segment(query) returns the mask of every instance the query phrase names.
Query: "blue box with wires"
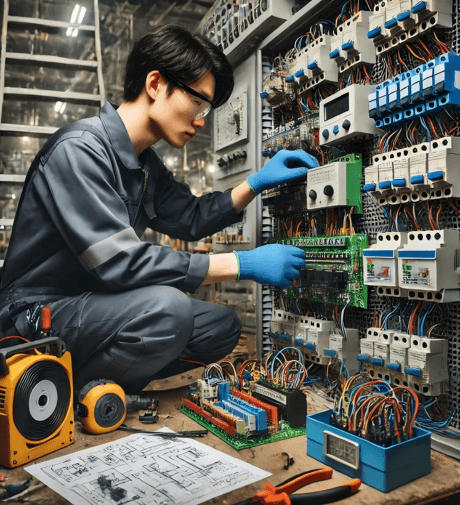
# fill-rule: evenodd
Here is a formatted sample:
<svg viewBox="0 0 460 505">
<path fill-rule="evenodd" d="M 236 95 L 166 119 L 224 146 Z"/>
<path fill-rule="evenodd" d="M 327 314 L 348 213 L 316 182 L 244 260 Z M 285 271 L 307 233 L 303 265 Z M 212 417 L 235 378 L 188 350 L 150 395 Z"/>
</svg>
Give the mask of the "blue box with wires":
<svg viewBox="0 0 460 505">
<path fill-rule="evenodd" d="M 353 478 L 359 478 L 362 482 L 383 492 L 388 492 L 407 483 L 430 473 L 431 469 L 430 453 L 431 447 L 431 433 L 421 428 L 414 427 L 414 433 L 412 438 L 389 447 L 383 447 L 367 440 L 331 425 L 330 420 L 334 411 L 330 410 L 307 416 L 306 426 L 307 438 L 307 455 Z"/>
</svg>

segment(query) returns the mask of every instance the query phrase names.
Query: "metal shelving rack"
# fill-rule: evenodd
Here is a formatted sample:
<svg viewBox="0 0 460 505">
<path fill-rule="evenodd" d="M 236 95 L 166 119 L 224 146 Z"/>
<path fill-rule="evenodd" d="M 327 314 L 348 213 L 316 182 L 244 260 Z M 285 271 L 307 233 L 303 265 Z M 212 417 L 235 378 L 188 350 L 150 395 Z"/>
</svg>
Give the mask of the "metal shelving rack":
<svg viewBox="0 0 460 505">
<path fill-rule="evenodd" d="M 55 100 L 64 102 L 91 105 L 103 105 L 105 101 L 104 85 L 102 69 L 102 58 L 100 38 L 98 0 L 94 0 L 94 25 L 84 25 L 78 24 L 72 25 L 68 22 L 53 20 L 9 15 L 9 0 L 4 0 L 3 21 L 1 43 L 0 70 L 0 135 L 18 136 L 25 135 L 33 137 L 46 138 L 56 131 L 57 127 L 2 123 L 2 116 L 3 106 L 5 96 L 16 98 L 26 97 L 51 101 Z M 27 29 L 39 29 L 67 30 L 70 26 L 82 31 L 93 33 L 95 38 L 95 50 L 96 60 L 91 61 L 44 55 L 35 55 L 7 51 L 7 34 L 9 25 Z M 99 93 L 93 94 L 35 89 L 16 87 L 5 87 L 5 70 L 6 64 L 16 62 L 33 63 L 45 67 L 80 70 L 96 70 Z M 20 175 L 0 174 L 0 183 L 23 183 L 26 176 Z M 11 227 L 14 219 L 0 219 L 0 226 Z M 0 261 L 1 266 L 4 261 Z"/>
</svg>

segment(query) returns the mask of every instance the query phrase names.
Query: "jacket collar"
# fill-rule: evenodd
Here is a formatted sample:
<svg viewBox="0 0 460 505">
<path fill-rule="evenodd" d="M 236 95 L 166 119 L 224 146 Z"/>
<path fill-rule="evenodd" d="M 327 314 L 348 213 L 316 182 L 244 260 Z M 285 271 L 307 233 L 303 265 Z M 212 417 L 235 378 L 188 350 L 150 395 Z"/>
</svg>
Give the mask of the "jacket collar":
<svg viewBox="0 0 460 505">
<path fill-rule="evenodd" d="M 100 111 L 100 118 L 103 125 L 115 150 L 125 167 L 129 169 L 137 169 L 141 168 L 141 164 L 137 156 L 130 138 L 122 119 L 116 111 L 119 105 L 107 100 L 106 102 Z"/>
</svg>

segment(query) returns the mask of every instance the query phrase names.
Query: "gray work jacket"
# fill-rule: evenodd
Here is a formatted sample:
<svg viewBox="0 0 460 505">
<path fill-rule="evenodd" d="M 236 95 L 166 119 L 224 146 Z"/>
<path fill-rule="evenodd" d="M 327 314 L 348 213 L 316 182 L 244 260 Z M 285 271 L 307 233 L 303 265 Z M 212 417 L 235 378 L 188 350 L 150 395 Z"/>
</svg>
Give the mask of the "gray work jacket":
<svg viewBox="0 0 460 505">
<path fill-rule="evenodd" d="M 117 104 L 106 102 L 98 117 L 82 120 L 53 134 L 32 164 L 20 201 L 5 262 L 1 271 L 0 300 L 8 293 L 17 295 L 46 294 L 70 296 L 88 292 L 122 291 L 153 284 L 169 285 L 185 292 L 194 292 L 204 280 L 209 264 L 209 256 L 173 250 L 169 247 L 154 245 L 138 239 L 147 227 L 175 238 L 191 241 L 199 240 L 241 220 L 243 213 L 237 214 L 232 202 L 230 192 L 214 192 L 195 198 L 186 184 L 177 182 L 152 148 L 147 148 L 138 159 L 122 120 L 116 111 Z"/>
</svg>

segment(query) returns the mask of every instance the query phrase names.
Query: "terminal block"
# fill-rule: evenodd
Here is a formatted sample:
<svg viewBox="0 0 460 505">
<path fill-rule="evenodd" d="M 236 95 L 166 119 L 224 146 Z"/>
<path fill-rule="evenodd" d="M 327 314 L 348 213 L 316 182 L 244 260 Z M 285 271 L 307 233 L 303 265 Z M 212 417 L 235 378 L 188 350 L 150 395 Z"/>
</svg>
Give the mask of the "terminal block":
<svg viewBox="0 0 460 505">
<path fill-rule="evenodd" d="M 434 112 L 445 107 L 460 104 L 460 90 L 458 86 L 458 81 L 455 77 L 460 66 L 460 57 L 451 52 L 439 56 L 423 64 L 408 72 L 395 76 L 392 80 L 388 80 L 376 86 L 375 90 L 371 90 L 368 97 L 369 111 L 369 116 L 375 119 L 375 126 L 379 128 L 387 128 L 393 125 L 399 127 L 403 122 L 414 119 L 427 113 Z"/>
<path fill-rule="evenodd" d="M 345 365 L 350 375 L 357 373 L 359 370 L 359 363 L 357 357 L 360 347 L 359 330 L 351 328 L 345 328 L 345 337 L 340 333 L 331 333 L 329 341 L 329 348 L 324 350 L 325 355 L 338 359 Z"/>
<path fill-rule="evenodd" d="M 362 215 L 361 177 L 362 179 L 362 163 L 360 154 L 351 154 L 336 160 L 332 163 L 312 169 L 308 170 L 307 175 L 307 209 L 312 210 L 341 206 L 351 206 L 355 207 L 354 213 Z"/>
<path fill-rule="evenodd" d="M 377 234 L 377 241 L 370 248 L 363 250 L 364 262 L 364 281 L 366 285 L 377 286 L 377 293 L 382 296 L 400 296 L 406 294 L 399 288 L 398 269 L 398 260 L 397 251 L 403 247 L 407 242 L 407 233 L 403 232 L 389 232 Z"/>
<path fill-rule="evenodd" d="M 374 135 L 378 132 L 375 128 L 374 121 L 368 117 L 368 113 L 366 105 L 366 97 L 374 90 L 374 86 L 358 84 L 353 84 L 343 89 L 320 102 L 320 145 L 339 143 L 359 135 Z"/>
<path fill-rule="evenodd" d="M 459 288 L 460 278 L 459 234 L 458 230 L 443 229 L 442 230 L 409 232 L 407 242 L 398 252 L 398 274 L 400 287 L 408 290 L 408 298 L 412 299 L 425 300 L 443 303 L 460 300 L 460 292 Z"/>
<path fill-rule="evenodd" d="M 375 49 L 369 42 L 367 37 L 367 33 L 369 29 L 369 19 L 373 13 L 366 11 L 360 11 L 351 18 L 337 27 L 337 34 L 331 37 L 331 51 L 328 57 L 335 61 L 341 73 L 355 66 L 362 64 L 374 64 L 376 60 Z"/>
</svg>

